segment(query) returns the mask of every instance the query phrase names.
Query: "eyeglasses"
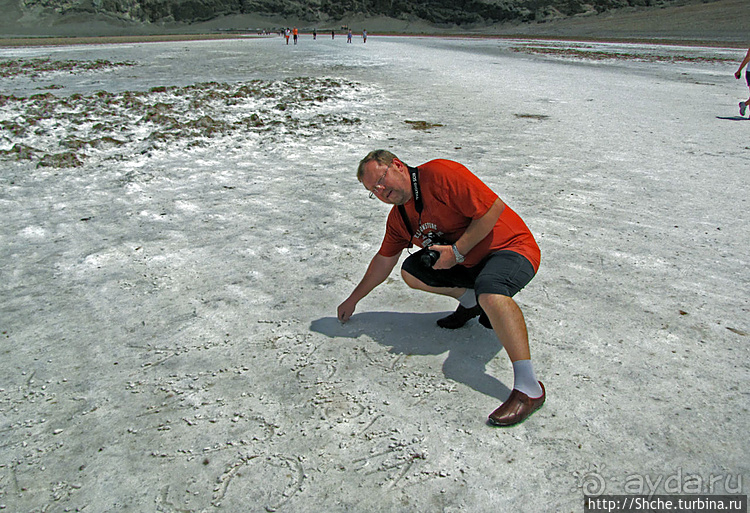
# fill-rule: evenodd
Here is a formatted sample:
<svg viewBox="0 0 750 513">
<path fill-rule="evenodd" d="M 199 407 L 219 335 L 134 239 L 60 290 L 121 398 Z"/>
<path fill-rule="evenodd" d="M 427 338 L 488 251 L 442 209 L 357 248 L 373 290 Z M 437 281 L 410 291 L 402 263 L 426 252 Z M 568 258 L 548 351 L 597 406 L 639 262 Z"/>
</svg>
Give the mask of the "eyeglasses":
<svg viewBox="0 0 750 513">
<path fill-rule="evenodd" d="M 390 168 L 390 164 L 386 169 L 384 173 L 369 192 L 369 198 L 372 199 L 376 198 L 376 194 L 386 189 L 382 182 L 386 177 L 387 173 Z"/>
</svg>

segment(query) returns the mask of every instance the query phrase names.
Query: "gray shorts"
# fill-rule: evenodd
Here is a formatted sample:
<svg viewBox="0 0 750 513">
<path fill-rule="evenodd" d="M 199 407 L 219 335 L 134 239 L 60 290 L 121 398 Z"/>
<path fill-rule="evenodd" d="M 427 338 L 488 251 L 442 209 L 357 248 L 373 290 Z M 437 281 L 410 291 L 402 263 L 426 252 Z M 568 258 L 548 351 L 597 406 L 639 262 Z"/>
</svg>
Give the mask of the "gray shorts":
<svg viewBox="0 0 750 513">
<path fill-rule="evenodd" d="M 505 296 L 512 297 L 529 283 L 535 274 L 533 266 L 529 260 L 518 253 L 506 250 L 493 253 L 489 255 L 477 265 L 469 268 L 459 265 L 446 270 L 437 270 L 424 266 L 419 259 L 425 248 L 407 257 L 402 266 L 402 270 L 410 274 L 427 285 L 434 287 L 450 287 L 474 289 L 477 296 L 484 293 L 500 294 Z"/>
</svg>

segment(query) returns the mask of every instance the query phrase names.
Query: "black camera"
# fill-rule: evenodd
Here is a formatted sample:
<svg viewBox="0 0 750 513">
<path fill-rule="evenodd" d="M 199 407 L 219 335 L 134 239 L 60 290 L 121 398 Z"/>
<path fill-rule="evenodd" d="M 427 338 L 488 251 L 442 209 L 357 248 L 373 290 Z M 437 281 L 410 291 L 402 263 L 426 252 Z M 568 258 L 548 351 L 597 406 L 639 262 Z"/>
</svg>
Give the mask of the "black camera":
<svg viewBox="0 0 750 513">
<path fill-rule="evenodd" d="M 429 248 L 434 245 L 445 244 L 445 242 L 441 240 L 440 236 L 434 233 L 428 233 L 424 240 L 422 253 L 420 257 L 420 261 L 423 266 L 430 268 L 440 259 L 440 252 Z"/>
<path fill-rule="evenodd" d="M 438 251 L 429 249 L 425 249 L 420 257 L 420 260 L 423 266 L 430 268 L 432 268 L 437 261 L 440 257 L 440 253 Z"/>
</svg>

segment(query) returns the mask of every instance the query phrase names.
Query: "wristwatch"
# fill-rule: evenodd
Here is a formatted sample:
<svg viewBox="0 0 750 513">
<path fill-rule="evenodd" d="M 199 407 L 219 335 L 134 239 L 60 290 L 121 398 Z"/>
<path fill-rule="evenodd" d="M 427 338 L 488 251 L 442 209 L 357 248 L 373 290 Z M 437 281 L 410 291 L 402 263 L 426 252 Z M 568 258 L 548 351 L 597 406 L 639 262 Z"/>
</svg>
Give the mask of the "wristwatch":
<svg viewBox="0 0 750 513">
<path fill-rule="evenodd" d="M 460 263 L 464 262 L 465 258 L 458 250 L 455 243 L 451 246 L 457 263 L 461 264 Z"/>
</svg>

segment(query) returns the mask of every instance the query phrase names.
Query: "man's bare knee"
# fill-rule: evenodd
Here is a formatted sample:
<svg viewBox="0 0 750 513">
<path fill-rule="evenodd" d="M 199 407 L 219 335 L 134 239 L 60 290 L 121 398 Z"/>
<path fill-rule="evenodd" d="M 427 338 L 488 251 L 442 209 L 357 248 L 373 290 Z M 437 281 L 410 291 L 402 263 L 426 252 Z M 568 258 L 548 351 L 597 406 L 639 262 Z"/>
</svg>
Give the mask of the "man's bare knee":
<svg viewBox="0 0 750 513">
<path fill-rule="evenodd" d="M 415 277 L 413 275 L 402 269 L 401 274 L 402 278 L 407 285 L 411 288 L 416 289 L 422 289 L 423 285 L 422 282 Z"/>
<path fill-rule="evenodd" d="M 486 310 L 493 307 L 493 305 L 502 305 L 512 303 L 515 301 L 510 297 L 500 294 L 483 293 L 478 295 L 477 299 L 481 307 Z"/>
</svg>

